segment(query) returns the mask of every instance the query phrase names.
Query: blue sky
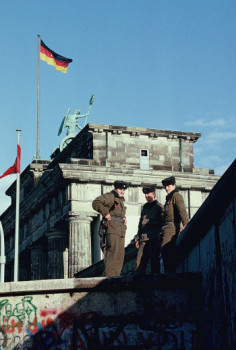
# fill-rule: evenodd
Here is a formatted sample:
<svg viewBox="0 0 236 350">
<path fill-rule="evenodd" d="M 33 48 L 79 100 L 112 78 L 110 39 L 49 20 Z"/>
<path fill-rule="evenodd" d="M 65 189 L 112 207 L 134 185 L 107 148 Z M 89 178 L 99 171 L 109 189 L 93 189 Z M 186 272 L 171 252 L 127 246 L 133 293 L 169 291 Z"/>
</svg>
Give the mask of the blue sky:
<svg viewBox="0 0 236 350">
<path fill-rule="evenodd" d="M 83 113 L 87 111 L 90 97 L 93 93 L 96 97 L 87 122 L 142 127 L 160 129 L 199 132 L 203 135 L 194 146 L 195 158 L 195 167 L 214 169 L 216 174 L 221 175 L 234 160 L 236 147 L 236 0 L 70 0 L 66 1 L 58 0 L 0 0 L 1 51 L 0 80 L 1 153 L 0 175 L 14 163 L 16 155 L 17 129 L 21 129 L 22 171 L 31 162 L 36 151 L 37 119 L 37 95 L 38 33 L 49 48 L 64 56 L 73 59 L 66 74 L 57 71 L 45 62 L 40 61 L 40 155 L 42 159 L 50 159 L 51 154 L 65 134 L 57 136 L 59 127 L 68 107 L 73 111 L 79 108 Z M 0 180 L 1 211 L 9 205 L 9 201 L 4 192 L 15 178 L 14 174 Z"/>
</svg>

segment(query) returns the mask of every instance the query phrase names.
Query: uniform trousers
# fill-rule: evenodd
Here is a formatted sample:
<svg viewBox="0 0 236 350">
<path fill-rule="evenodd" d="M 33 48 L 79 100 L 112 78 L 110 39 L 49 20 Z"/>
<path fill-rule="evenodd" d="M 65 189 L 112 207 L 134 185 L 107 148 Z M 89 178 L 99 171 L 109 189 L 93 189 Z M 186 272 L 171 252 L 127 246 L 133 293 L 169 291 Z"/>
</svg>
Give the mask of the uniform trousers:
<svg viewBox="0 0 236 350">
<path fill-rule="evenodd" d="M 176 232 L 179 232 L 179 225 L 174 225 L 174 223 L 169 223 L 163 227 L 163 228 L 164 233 L 163 238 L 161 250 L 161 254 L 163 261 L 164 269 L 166 273 L 176 272 L 177 257 L 176 242 L 177 236 Z"/>
<path fill-rule="evenodd" d="M 138 252 L 136 264 L 136 268 L 135 273 L 138 274 L 144 274 L 146 270 L 149 261 L 150 259 L 151 267 L 151 272 L 154 273 L 160 273 L 160 247 L 161 245 L 159 240 L 155 239 L 151 240 L 145 241 L 140 241 Z"/>
<path fill-rule="evenodd" d="M 119 235 L 113 234 L 106 234 L 106 246 L 104 252 L 105 271 L 104 272 L 105 276 L 120 276 L 121 271 L 123 266 L 125 250 L 124 247 L 125 242 L 125 238 Z"/>
</svg>

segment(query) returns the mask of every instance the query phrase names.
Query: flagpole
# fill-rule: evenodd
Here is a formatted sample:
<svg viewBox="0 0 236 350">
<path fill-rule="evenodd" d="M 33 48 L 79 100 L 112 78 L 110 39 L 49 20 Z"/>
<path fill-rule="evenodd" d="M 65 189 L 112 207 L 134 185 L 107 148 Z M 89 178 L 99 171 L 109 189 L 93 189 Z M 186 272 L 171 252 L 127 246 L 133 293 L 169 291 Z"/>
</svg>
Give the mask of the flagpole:
<svg viewBox="0 0 236 350">
<path fill-rule="evenodd" d="M 40 159 L 39 146 L 39 137 L 40 117 L 40 47 L 41 39 L 39 34 L 37 34 L 38 38 L 38 76 L 37 93 L 37 145 L 36 156 L 36 160 Z"/>
<path fill-rule="evenodd" d="M 19 214 L 20 194 L 20 173 L 17 173 L 16 184 L 16 207 L 15 226 L 15 250 L 14 269 L 14 282 L 17 282 L 19 277 Z M 18 129 L 17 132 L 17 145 L 21 146 L 20 145 L 20 135 L 21 130 Z"/>
<path fill-rule="evenodd" d="M 2 224 L 0 220 L 0 239 L 1 249 L 0 262 L 1 266 L 0 273 L 0 281 L 2 284 L 5 280 L 5 264 L 6 262 L 5 249 L 4 234 Z"/>
</svg>

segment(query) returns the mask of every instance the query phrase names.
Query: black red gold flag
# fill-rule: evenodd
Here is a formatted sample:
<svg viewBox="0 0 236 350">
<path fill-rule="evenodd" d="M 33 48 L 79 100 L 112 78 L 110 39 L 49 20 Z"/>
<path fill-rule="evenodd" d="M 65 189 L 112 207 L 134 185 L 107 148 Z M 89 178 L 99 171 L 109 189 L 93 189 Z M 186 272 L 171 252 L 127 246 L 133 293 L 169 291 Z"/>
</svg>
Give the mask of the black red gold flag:
<svg viewBox="0 0 236 350">
<path fill-rule="evenodd" d="M 40 50 L 40 59 L 47 62 L 50 65 L 54 66 L 56 70 L 66 73 L 68 65 L 72 62 L 72 59 L 67 58 L 60 55 L 48 48 L 42 40 L 41 39 Z"/>
</svg>

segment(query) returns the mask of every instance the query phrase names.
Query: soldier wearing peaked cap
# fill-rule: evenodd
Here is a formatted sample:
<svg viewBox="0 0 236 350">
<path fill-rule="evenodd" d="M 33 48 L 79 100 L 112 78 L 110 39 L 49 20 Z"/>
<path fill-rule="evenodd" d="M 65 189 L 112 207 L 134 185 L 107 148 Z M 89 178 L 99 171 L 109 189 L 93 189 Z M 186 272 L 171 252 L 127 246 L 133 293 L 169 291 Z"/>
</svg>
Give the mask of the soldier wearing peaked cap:
<svg viewBox="0 0 236 350">
<path fill-rule="evenodd" d="M 166 201 L 164 207 L 164 216 L 163 237 L 161 251 L 165 272 L 175 272 L 176 258 L 175 241 L 181 231 L 184 229 L 188 222 L 188 218 L 186 209 L 183 198 L 176 188 L 175 176 L 170 177 L 166 178 L 162 181 L 163 186 L 167 192 Z M 181 224 L 183 225 L 181 228 Z"/>
<path fill-rule="evenodd" d="M 161 204 L 156 200 L 156 185 L 143 186 L 143 192 L 147 201 L 144 205 L 142 209 L 138 227 L 138 232 L 136 236 L 135 235 L 136 247 L 140 250 L 138 250 L 135 274 L 141 274 L 145 273 L 149 260 L 151 264 L 151 273 L 160 273 L 160 264 L 161 234 L 161 229 L 163 222 L 163 208 Z"/>
<path fill-rule="evenodd" d="M 106 228 L 105 233 L 105 240 L 104 254 L 105 270 L 104 272 L 105 276 L 120 276 L 124 260 L 124 251 L 125 237 L 127 221 L 125 216 L 126 214 L 126 208 L 124 204 L 125 201 L 124 196 L 125 192 L 128 187 L 127 183 L 123 181 L 118 180 L 114 182 L 114 189 L 110 192 L 104 194 L 98 197 L 93 201 L 92 205 L 93 209 L 100 213 L 103 217 L 103 225 L 105 224 Z"/>
<path fill-rule="evenodd" d="M 128 187 L 127 183 L 123 181 L 116 180 L 114 183 L 114 188 L 117 189 L 122 189 L 126 190 Z"/>
</svg>

